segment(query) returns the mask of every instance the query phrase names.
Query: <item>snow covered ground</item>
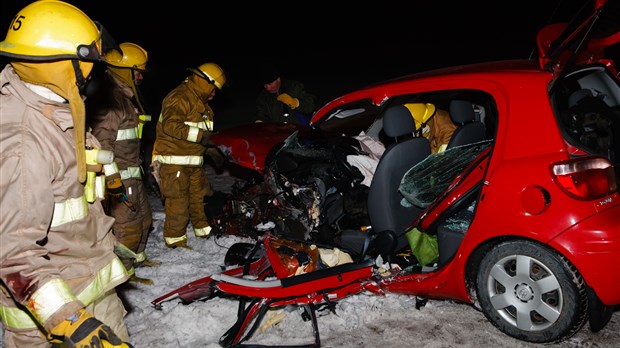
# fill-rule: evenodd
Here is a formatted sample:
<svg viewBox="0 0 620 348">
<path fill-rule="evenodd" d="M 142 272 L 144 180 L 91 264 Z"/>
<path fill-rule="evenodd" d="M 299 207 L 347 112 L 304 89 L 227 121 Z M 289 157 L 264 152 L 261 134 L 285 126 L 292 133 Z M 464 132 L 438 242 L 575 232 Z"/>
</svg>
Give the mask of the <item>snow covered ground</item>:
<svg viewBox="0 0 620 348">
<path fill-rule="evenodd" d="M 122 294 L 126 301 L 129 313 L 126 319 L 132 338 L 132 343 L 139 347 L 219 347 L 218 340 L 235 321 L 239 302 L 229 299 L 216 299 L 184 305 L 174 300 L 163 304 L 162 310 L 155 310 L 150 304 L 154 299 L 189 282 L 221 271 L 226 250 L 231 244 L 244 240 L 234 236 L 197 240 L 192 233 L 188 233 L 189 243 L 194 250 L 165 248 L 162 236 L 165 213 L 158 199 L 153 199 L 152 203 L 154 214 L 154 228 L 147 249 L 150 258 L 162 262 L 158 268 L 137 268 L 138 276 L 154 279 L 154 285 L 147 285 L 131 283 L 123 289 Z M 363 295 L 349 297 L 336 304 L 336 315 L 328 314 L 317 318 L 322 347 L 395 347 L 416 346 L 429 348 L 438 347 L 536 347 L 541 345 L 529 344 L 509 337 L 497 330 L 479 311 L 468 305 L 445 301 L 431 300 L 419 310 L 415 309 L 415 297 L 390 294 L 385 296 Z M 283 344 L 305 344 L 313 342 L 311 322 L 304 322 L 297 310 L 291 309 L 282 322 L 261 332 L 257 331 L 249 342 L 266 345 Z M 603 330 L 593 335 L 586 326 L 572 338 L 555 346 L 562 347 L 620 347 L 620 312 L 616 312 L 610 324 Z M 229 175 L 217 175 L 208 168 L 208 174 L 215 189 L 221 191 L 229 191 L 231 185 L 236 179 Z"/>
<path fill-rule="evenodd" d="M 154 285 L 127 283 L 118 291 L 126 304 L 128 312 L 126 320 L 131 336 L 131 342 L 136 347 L 162 348 L 181 347 L 220 347 L 218 339 L 235 323 L 238 304 L 236 300 L 215 298 L 205 302 L 195 302 L 186 306 L 175 300 L 164 303 L 161 310 L 154 309 L 149 302 L 189 282 L 221 271 L 227 248 L 236 242 L 245 240 L 234 236 L 197 240 L 192 233 L 188 233 L 189 243 L 193 250 L 181 249 L 169 249 L 165 247 L 162 234 L 165 217 L 164 210 L 158 198 L 153 197 L 151 203 L 153 208 L 154 228 L 147 249 L 150 259 L 162 262 L 158 268 L 137 268 L 137 276 L 153 279 Z M 479 311 L 468 305 L 445 301 L 431 300 L 419 310 L 415 309 L 415 297 L 390 294 L 383 296 L 359 294 L 336 303 L 336 314 L 328 314 L 317 318 L 322 347 L 400 347 L 413 346 L 430 348 L 441 347 L 538 347 L 543 346 L 523 342 L 509 337 L 497 330 Z M 279 324 L 269 327 L 262 333 L 259 329 L 248 343 L 270 345 L 281 344 L 308 344 L 313 342 L 311 322 L 304 322 L 296 309 L 281 312 L 287 315 Z M 603 330 L 593 335 L 586 326 L 571 339 L 553 346 L 558 347 L 620 347 L 620 312 L 616 312 L 608 326 Z M 208 167 L 208 173 L 216 190 L 227 191 L 236 179 L 229 175 L 217 175 Z"/>
</svg>

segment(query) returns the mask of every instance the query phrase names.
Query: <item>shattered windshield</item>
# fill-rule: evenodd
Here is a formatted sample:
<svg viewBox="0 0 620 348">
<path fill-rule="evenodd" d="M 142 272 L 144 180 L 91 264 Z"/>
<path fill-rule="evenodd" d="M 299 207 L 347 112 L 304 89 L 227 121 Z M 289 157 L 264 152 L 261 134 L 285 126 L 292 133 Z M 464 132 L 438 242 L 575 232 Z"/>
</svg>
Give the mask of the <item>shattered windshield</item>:
<svg viewBox="0 0 620 348">
<path fill-rule="evenodd" d="M 404 197 L 402 204 L 407 206 L 412 204 L 419 207 L 424 208 L 431 204 L 452 182 L 483 150 L 490 146 L 491 140 L 455 147 L 442 152 L 431 155 L 407 171 L 402 180 L 400 185 L 399 190 Z"/>
</svg>

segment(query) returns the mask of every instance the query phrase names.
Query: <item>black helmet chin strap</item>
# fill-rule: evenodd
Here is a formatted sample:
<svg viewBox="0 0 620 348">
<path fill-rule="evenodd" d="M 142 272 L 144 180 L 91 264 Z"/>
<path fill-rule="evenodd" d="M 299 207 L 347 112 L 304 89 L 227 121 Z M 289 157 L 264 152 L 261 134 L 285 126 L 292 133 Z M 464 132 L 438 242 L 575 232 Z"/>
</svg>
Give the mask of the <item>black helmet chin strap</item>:
<svg viewBox="0 0 620 348">
<path fill-rule="evenodd" d="M 204 79 L 205 80 L 210 84 L 211 84 L 215 85 L 215 81 L 210 78 L 206 73 L 201 70 L 197 68 L 188 68 L 186 69 L 199 77 Z"/>
<path fill-rule="evenodd" d="M 141 91 L 135 83 L 132 89 L 134 92 L 134 99 L 136 103 L 141 114 L 146 114 L 146 112 L 143 106 L 143 99 Z"/>
<path fill-rule="evenodd" d="M 80 68 L 79 64 L 79 60 L 75 59 L 72 59 L 71 61 L 75 73 L 76 79 L 76 84 L 81 94 L 85 93 L 86 80 Z"/>
</svg>

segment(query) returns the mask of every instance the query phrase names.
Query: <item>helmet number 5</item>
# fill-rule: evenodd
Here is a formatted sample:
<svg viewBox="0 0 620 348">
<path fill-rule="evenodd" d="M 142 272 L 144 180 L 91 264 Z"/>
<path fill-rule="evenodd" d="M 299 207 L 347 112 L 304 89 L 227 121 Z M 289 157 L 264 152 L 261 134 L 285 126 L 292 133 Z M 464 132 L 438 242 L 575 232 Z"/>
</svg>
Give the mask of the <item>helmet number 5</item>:
<svg viewBox="0 0 620 348">
<path fill-rule="evenodd" d="M 16 31 L 20 29 L 22 25 L 22 21 L 20 21 L 26 17 L 22 15 L 17 15 L 19 16 L 15 16 L 13 21 L 11 25 L 12 30 Z"/>
</svg>

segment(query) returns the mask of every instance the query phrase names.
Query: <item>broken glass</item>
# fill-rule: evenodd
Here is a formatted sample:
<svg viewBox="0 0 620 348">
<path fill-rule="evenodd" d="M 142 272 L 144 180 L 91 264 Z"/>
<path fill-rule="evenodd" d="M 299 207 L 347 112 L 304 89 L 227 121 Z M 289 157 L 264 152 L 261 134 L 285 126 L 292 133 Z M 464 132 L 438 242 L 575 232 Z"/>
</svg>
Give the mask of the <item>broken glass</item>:
<svg viewBox="0 0 620 348">
<path fill-rule="evenodd" d="M 425 208 L 433 202 L 472 161 L 485 149 L 491 145 L 491 140 L 451 148 L 443 152 L 431 155 L 407 171 L 401 181 L 399 191 L 404 197 L 402 204 L 405 206 L 412 204 L 421 208 Z"/>
</svg>

